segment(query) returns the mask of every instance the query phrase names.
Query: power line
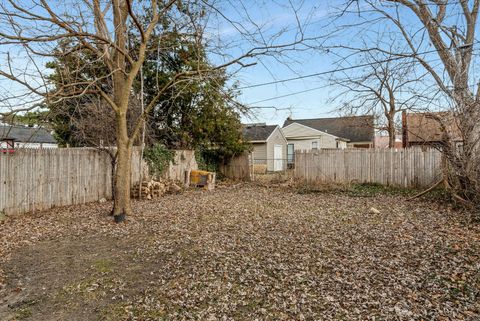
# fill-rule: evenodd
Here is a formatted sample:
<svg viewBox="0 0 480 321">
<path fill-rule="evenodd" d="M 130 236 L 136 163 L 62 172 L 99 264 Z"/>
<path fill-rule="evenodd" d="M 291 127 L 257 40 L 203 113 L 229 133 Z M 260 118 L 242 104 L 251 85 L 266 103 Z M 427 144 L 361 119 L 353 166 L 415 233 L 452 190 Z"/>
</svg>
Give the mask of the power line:
<svg viewBox="0 0 480 321">
<path fill-rule="evenodd" d="M 289 97 L 290 96 L 299 94 L 312 91 L 318 90 L 324 88 L 331 86 L 329 85 L 323 85 L 321 86 L 312 88 L 300 91 L 287 94 L 270 98 L 265 99 L 249 103 L 249 105 L 251 104 L 255 104 L 273 100 L 281 98 Z"/>
<path fill-rule="evenodd" d="M 326 71 L 310 74 L 289 78 L 273 81 L 261 83 L 240 87 L 238 88 L 239 90 L 259 87 L 281 83 L 292 81 L 324 75 L 360 68 L 365 67 L 372 65 L 372 63 L 364 63 L 366 64 L 361 64 L 353 66 L 346 67 L 334 69 Z M 438 52 L 435 48 L 434 50 L 431 50 L 413 54 L 406 56 L 400 56 L 378 61 L 377 63 L 384 63 L 402 59 L 409 58 L 413 58 L 416 56 L 421 55 Z M 480 43 L 480 41 L 475 41 L 472 45 Z"/>
<path fill-rule="evenodd" d="M 241 87 L 238 88 L 239 90 L 260 87 L 270 85 L 287 82 L 292 81 L 319 76 L 336 72 L 349 70 L 352 69 L 358 68 L 370 65 L 371 64 L 364 64 L 366 65 L 361 65 L 346 67 L 338 69 L 321 72 L 310 74 L 295 77 L 283 79 L 275 81 L 268 82 L 255 84 Z"/>
<path fill-rule="evenodd" d="M 358 68 L 365 66 L 370 66 L 371 63 L 367 64 L 364 64 L 342 68 L 337 69 L 333 71 L 328 71 L 307 75 L 292 78 L 265 83 L 257 84 L 240 88 L 238 89 L 247 88 L 258 87 L 267 85 L 272 84 L 284 82 L 311 77 L 323 74 L 326 74 L 336 72 Z M 290 93 L 261 100 L 250 103 L 246 103 L 245 105 L 251 105 L 255 104 L 292 96 L 303 93 L 317 90 L 331 86 L 329 84 L 325 85 L 304 90 Z M 394 60 L 407 58 L 405 57 L 396 57 L 394 58 L 387 59 L 383 61 L 379 61 L 379 63 L 384 62 L 388 62 Z M 436 52 L 436 50 L 420 53 L 418 54 L 423 54 L 427 53 Z M 471 44 L 473 45 L 479 43 L 480 41 L 475 42 Z M 254 105 L 250 107 L 255 107 Z"/>
</svg>

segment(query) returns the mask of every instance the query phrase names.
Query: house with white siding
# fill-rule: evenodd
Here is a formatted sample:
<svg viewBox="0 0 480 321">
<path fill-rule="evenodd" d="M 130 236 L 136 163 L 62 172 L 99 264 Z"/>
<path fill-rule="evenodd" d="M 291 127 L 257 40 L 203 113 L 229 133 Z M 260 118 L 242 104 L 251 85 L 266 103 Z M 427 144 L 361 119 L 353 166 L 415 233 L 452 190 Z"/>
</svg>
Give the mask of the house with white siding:
<svg viewBox="0 0 480 321">
<path fill-rule="evenodd" d="M 293 123 L 297 123 L 316 130 L 347 140 L 347 148 L 374 148 L 375 127 L 373 115 L 364 115 L 362 116 L 351 116 L 326 118 L 304 119 L 293 119 L 289 117 L 284 123 L 283 129 Z"/>
<path fill-rule="evenodd" d="M 306 151 L 324 149 L 346 149 L 348 140 L 304 125 L 299 123 L 294 122 L 282 128 L 282 131 L 287 140 L 287 159 L 289 164 L 294 163 L 294 157 L 295 151 L 305 150 Z"/>
<path fill-rule="evenodd" d="M 327 118 L 305 119 L 296 119 L 288 118 L 284 123 L 282 130 L 288 142 L 287 151 L 287 158 L 289 163 L 293 163 L 295 151 L 304 150 L 308 151 L 322 149 L 366 148 L 370 148 L 374 146 L 374 117 L 369 115 L 364 116 L 356 116 Z"/>
<path fill-rule="evenodd" d="M 278 125 L 267 125 L 264 123 L 258 123 L 256 124 L 247 124 L 243 126 L 243 137 L 252 145 L 251 160 L 255 165 L 265 165 L 267 171 L 280 171 L 286 169 L 287 147 L 287 141 L 281 129 Z"/>
<path fill-rule="evenodd" d="M 58 144 L 54 137 L 47 129 L 40 127 L 32 127 L 20 125 L 16 125 L 0 124 L 0 148 L 57 148 Z M 9 144 L 14 144 L 14 146 L 9 146 Z"/>
</svg>

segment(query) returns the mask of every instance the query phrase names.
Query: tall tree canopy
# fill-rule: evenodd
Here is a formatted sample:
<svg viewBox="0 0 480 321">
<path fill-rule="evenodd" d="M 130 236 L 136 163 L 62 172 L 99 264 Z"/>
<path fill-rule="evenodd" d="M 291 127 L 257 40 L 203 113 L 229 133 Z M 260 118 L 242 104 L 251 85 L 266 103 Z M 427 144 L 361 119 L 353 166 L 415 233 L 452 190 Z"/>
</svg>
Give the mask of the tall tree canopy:
<svg viewBox="0 0 480 321">
<path fill-rule="evenodd" d="M 228 156 L 240 153 L 246 148 L 241 136 L 239 113 L 243 111 L 242 106 L 234 102 L 235 90 L 227 87 L 228 75 L 225 70 L 221 69 L 207 75 L 178 82 L 163 93 L 147 116 L 147 143 L 160 143 L 170 148 L 217 148 L 222 155 Z M 92 93 L 68 100 L 64 100 L 48 106 L 47 120 L 51 123 L 60 144 L 72 146 L 112 146 L 116 144 L 114 131 L 115 115 L 98 94 Z M 160 90 L 180 72 L 199 69 L 207 70 L 212 68 L 203 49 L 198 43 L 187 35 L 176 32 L 171 32 L 161 35 L 162 44 L 169 50 L 149 50 L 141 74 L 134 82 L 129 111 L 134 114 L 128 119 L 135 119 L 141 111 L 140 98 L 142 87 L 139 77 L 143 76 L 144 105 L 150 104 Z M 67 56 L 60 54 L 47 66 L 54 71 L 49 77 L 56 86 L 60 88 L 67 77 L 74 79 L 84 81 L 96 76 L 109 74 L 106 68 L 97 62 L 88 51 L 77 51 Z M 101 84 L 106 93 L 111 91 L 111 85 L 106 77 Z M 58 53 L 71 50 L 68 43 L 62 43 Z"/>
<path fill-rule="evenodd" d="M 290 1 L 287 6 L 292 12 L 297 24 L 287 30 L 269 31 L 270 24 L 259 23 L 252 15 L 254 1 L 247 4 L 241 1 L 153 0 L 93 0 L 71 1 L 4 0 L 0 4 L 2 11 L 0 18 L 0 42 L 1 50 L 0 78 L 23 88 L 21 92 L 5 92 L 1 103 L 8 108 L 7 113 L 0 109 L 0 116 L 32 109 L 41 102 L 51 106 L 68 100 L 86 97 L 88 104 L 74 104 L 74 108 L 91 108 L 90 95 L 99 95 L 103 100 L 93 102 L 99 105 L 93 111 L 101 110 L 105 105 L 113 114 L 115 134 L 104 139 L 115 141 L 117 163 L 115 175 L 115 199 L 113 212 L 116 222 L 120 222 L 132 212 L 130 198 L 132 152 L 148 116 L 159 103 L 160 99 L 172 86 L 177 87 L 194 79 L 208 79 L 229 66 L 236 70 L 255 64 L 262 55 L 276 59 L 290 52 L 308 48 L 305 42 L 315 42 L 315 37 L 306 37 L 303 23 L 298 15 L 302 5 Z M 134 87 L 147 57 L 151 57 L 153 51 L 162 55 L 168 51 L 162 37 L 172 31 L 189 37 L 198 46 L 206 40 L 226 35 L 220 30 L 233 29 L 236 36 L 228 35 L 228 41 L 211 40 L 210 53 L 216 58 L 214 67 L 180 70 L 150 97 L 143 111 L 138 113 L 132 100 L 136 98 Z M 53 83 L 43 66 L 47 58 L 73 59 L 80 52 L 89 57 L 90 64 L 80 63 Z M 20 51 L 23 57 L 12 57 L 11 51 Z M 103 118 L 93 118 L 92 123 L 101 124 Z M 98 68 L 93 74 L 87 70 Z M 199 63 L 203 63 L 203 58 L 198 56 Z M 24 103 L 17 108 L 19 100 Z M 235 15 L 234 19 L 230 16 L 229 11 Z M 107 121 L 103 126 L 108 129 Z"/>
</svg>

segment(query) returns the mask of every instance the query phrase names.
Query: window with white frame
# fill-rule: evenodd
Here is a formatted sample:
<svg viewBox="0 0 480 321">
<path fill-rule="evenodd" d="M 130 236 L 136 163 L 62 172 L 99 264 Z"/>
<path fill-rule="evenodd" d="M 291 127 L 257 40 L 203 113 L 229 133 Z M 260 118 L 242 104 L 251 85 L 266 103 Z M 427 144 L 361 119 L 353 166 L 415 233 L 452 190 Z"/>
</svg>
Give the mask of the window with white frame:
<svg viewBox="0 0 480 321">
<path fill-rule="evenodd" d="M 312 150 L 318 150 L 318 142 L 317 141 L 313 141 L 312 144 Z"/>
</svg>

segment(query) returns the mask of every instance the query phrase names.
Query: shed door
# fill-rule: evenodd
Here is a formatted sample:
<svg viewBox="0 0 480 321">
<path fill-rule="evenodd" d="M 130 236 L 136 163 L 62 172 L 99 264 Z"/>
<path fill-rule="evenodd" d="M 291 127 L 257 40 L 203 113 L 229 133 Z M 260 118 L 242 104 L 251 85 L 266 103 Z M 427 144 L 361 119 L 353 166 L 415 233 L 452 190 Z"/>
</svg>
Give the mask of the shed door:
<svg viewBox="0 0 480 321">
<path fill-rule="evenodd" d="M 282 160 L 283 152 L 283 146 L 281 145 L 274 145 L 274 171 L 281 171 L 283 168 L 283 158 Z"/>
</svg>

